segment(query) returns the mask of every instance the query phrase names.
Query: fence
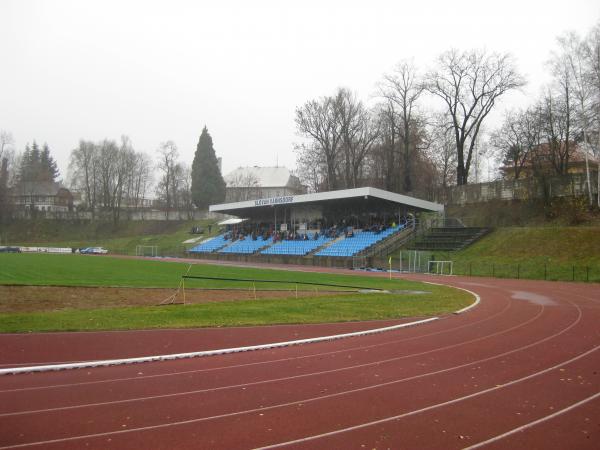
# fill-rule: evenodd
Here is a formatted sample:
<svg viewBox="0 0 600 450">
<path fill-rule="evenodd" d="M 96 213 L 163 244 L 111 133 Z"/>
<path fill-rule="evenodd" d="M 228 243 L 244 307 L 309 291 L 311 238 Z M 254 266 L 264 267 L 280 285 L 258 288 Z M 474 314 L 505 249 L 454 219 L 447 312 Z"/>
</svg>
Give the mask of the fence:
<svg viewBox="0 0 600 450">
<path fill-rule="evenodd" d="M 518 180 L 504 180 L 450 187 L 438 190 L 434 196 L 434 201 L 448 205 L 461 205 L 499 200 L 529 200 L 533 198 L 543 198 L 545 194 L 552 198 L 559 197 L 587 196 L 586 174 L 579 173 L 559 176 L 549 177 L 542 181 L 532 177 Z M 597 171 L 592 170 L 590 174 L 590 181 L 593 195 L 597 195 Z"/>
<path fill-rule="evenodd" d="M 600 266 L 596 265 L 575 265 L 569 264 L 525 263 L 502 264 L 490 262 L 481 262 L 467 261 L 461 262 L 459 261 L 454 263 L 454 275 L 477 276 L 485 276 L 499 278 L 532 279 L 562 281 L 600 282 Z"/>
<path fill-rule="evenodd" d="M 119 221 L 183 221 L 208 219 L 223 220 L 232 216 L 200 210 L 188 211 L 181 211 L 177 210 L 171 211 L 150 210 L 142 209 L 136 211 L 124 210 L 120 212 Z M 91 211 L 69 211 L 65 212 L 57 211 L 37 211 L 33 212 L 23 209 L 13 209 L 10 213 L 9 217 L 13 219 L 33 219 L 64 220 L 98 220 L 111 221 L 112 217 L 111 213 L 106 211 L 96 211 L 93 215 Z"/>
<path fill-rule="evenodd" d="M 460 276 L 484 277 L 562 281 L 600 282 L 600 264 L 563 264 L 536 262 L 501 263 L 475 260 L 467 261 L 452 261 L 452 256 L 444 252 L 435 253 L 402 251 L 392 255 L 392 269 L 404 272 L 418 272 L 425 273 L 430 270 L 430 261 L 441 260 L 453 262 L 453 274 Z M 371 258 L 369 266 L 384 269 L 388 268 L 388 260 L 383 258 Z"/>
</svg>

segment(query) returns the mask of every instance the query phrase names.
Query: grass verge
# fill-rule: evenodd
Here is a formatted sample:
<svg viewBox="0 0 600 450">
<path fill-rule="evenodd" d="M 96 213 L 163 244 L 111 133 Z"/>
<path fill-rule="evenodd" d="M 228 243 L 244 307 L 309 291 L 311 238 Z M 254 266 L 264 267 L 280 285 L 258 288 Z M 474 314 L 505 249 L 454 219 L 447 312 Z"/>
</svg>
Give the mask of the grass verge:
<svg viewBox="0 0 600 450">
<path fill-rule="evenodd" d="M 430 316 L 453 312 L 472 303 L 474 298 L 466 292 L 442 286 L 420 285 L 428 292 L 423 294 L 347 294 L 331 296 L 291 299 L 232 301 L 194 305 L 182 305 L 128 308 L 77 310 L 22 314 L 0 314 L 0 332 L 10 332 L 84 331 L 171 328 L 248 326 L 279 324 L 298 324 L 374 320 Z"/>
</svg>

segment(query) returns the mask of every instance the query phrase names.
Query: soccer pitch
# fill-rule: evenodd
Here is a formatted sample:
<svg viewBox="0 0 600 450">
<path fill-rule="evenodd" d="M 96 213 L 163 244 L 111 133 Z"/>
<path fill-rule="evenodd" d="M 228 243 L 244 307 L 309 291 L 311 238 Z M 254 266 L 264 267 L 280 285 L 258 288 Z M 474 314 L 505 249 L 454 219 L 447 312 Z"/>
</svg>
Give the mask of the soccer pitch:
<svg viewBox="0 0 600 450">
<path fill-rule="evenodd" d="M 431 316 L 452 312 L 472 303 L 473 297 L 466 292 L 446 287 L 381 277 L 303 272 L 295 271 L 186 263 L 75 255 L 23 254 L 0 255 L 0 285 L 59 286 L 82 286 L 146 288 L 172 288 L 174 292 L 181 285 L 182 275 L 205 277 L 185 280 L 186 290 L 230 290 L 241 294 L 238 302 L 234 295 L 230 300 L 199 304 L 158 306 L 125 306 L 117 308 L 88 307 L 83 309 L 0 314 L 0 332 L 115 330 L 122 329 L 174 328 L 337 322 Z M 258 299 L 247 294 L 254 289 L 266 291 L 270 289 L 289 291 L 289 297 L 269 298 L 268 292 Z M 378 290 L 370 293 L 360 292 L 359 288 Z M 262 279 L 277 283 L 261 283 Z"/>
</svg>

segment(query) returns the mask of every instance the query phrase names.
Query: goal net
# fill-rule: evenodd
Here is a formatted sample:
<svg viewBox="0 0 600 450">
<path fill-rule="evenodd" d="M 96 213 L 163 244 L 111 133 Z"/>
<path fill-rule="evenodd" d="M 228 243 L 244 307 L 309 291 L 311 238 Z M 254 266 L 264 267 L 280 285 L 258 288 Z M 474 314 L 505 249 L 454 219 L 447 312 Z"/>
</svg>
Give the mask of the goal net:
<svg viewBox="0 0 600 450">
<path fill-rule="evenodd" d="M 428 266 L 428 272 L 433 274 L 444 275 L 453 275 L 453 261 L 429 261 Z"/>
<path fill-rule="evenodd" d="M 158 256 L 158 246 L 144 245 L 137 245 L 136 248 L 136 256 L 145 256 L 154 257 Z"/>
</svg>

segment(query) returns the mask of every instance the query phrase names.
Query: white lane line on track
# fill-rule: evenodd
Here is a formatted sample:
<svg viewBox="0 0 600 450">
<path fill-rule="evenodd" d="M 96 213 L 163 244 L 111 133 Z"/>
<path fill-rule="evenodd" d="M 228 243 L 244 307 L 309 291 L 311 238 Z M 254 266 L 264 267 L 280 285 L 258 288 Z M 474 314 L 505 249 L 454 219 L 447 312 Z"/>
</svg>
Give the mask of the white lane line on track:
<svg viewBox="0 0 600 450">
<path fill-rule="evenodd" d="M 312 338 L 258 345 L 214 350 L 181 353 L 177 354 L 159 355 L 144 357 L 89 361 L 81 363 L 75 363 L 8 368 L 0 369 L 0 375 L 27 373 L 99 367 L 127 364 L 161 361 L 189 358 L 201 357 L 267 349 L 314 343 L 367 335 L 379 333 L 427 323 L 432 321 L 439 320 L 439 316 L 431 318 L 380 328 L 362 331 Z M 475 302 L 468 307 L 456 312 L 457 315 L 479 304 L 480 300 L 479 295 L 473 292 L 462 288 L 454 287 L 454 288 L 468 292 L 475 297 Z"/>
<path fill-rule="evenodd" d="M 552 371 L 585 357 L 599 349 L 599 345 L 581 354 L 550 367 L 518 379 L 461 397 L 398 415 L 330 432 L 258 448 L 254 450 L 263 450 L 277 448 L 282 446 L 305 442 L 350 431 L 396 420 L 452 404 L 520 383 Z M 283 407 L 308 402 L 304 400 L 265 408 L 258 408 L 242 412 L 226 414 L 211 417 L 187 420 L 142 427 L 70 437 L 0 447 L 0 450 L 21 448 L 87 439 L 138 432 L 146 431 L 190 424 L 248 413 L 273 409 L 277 407 Z M 340 395 L 339 393 L 307 400 L 309 401 L 325 399 Z M 365 387 L 354 391 L 366 390 Z"/>
<path fill-rule="evenodd" d="M 461 397 L 405 413 L 341 429 L 329 432 L 298 439 L 257 448 L 254 450 L 263 450 L 272 449 L 294 444 L 306 442 L 347 432 L 365 428 L 397 420 L 441 407 L 451 405 L 468 399 L 473 398 L 501 389 L 520 383 L 547 373 L 578 360 L 600 349 L 599 345 L 571 359 L 524 377 L 496 386 Z"/>
<path fill-rule="evenodd" d="M 473 445 L 462 450 L 470 450 L 482 447 L 500 440 L 545 422 L 575 409 L 595 399 L 600 397 L 600 392 L 595 394 L 569 406 L 554 413 L 513 429 L 509 431 Z"/>
<path fill-rule="evenodd" d="M 522 323 L 501 331 L 467 341 L 410 355 L 406 355 L 368 363 L 361 364 L 323 371 L 259 381 L 235 385 L 231 385 L 197 390 L 119 400 L 76 405 L 25 411 L 12 412 L 0 414 L 0 418 L 6 417 L 78 409 L 90 407 L 113 405 L 159 399 L 164 398 L 183 396 L 240 388 L 289 380 L 299 379 L 313 376 L 322 375 L 379 365 L 433 353 L 444 350 L 446 350 L 486 339 L 509 332 L 527 325 L 536 320 L 543 314 L 545 309 L 542 305 L 539 312 L 533 317 Z M 357 389 L 357 392 L 363 390 L 392 384 L 435 374 L 446 372 L 448 370 L 443 370 L 419 375 L 409 378 Z M 449 369 L 450 370 L 468 366 L 499 357 L 515 352 L 516 350 L 511 351 L 492 357 L 469 363 Z M 341 392 L 345 394 L 355 390 Z M 306 402 L 306 400 L 295 402 L 298 403 Z M 331 394 L 336 397 L 339 394 Z"/>
<path fill-rule="evenodd" d="M 241 364 L 200 369 L 163 373 L 133 377 L 128 377 L 89 381 L 51 385 L 27 387 L 0 390 L 0 394 L 7 393 L 63 388 L 78 386 L 83 386 L 126 381 L 136 381 L 141 380 L 208 372 L 222 370 L 234 369 L 251 366 L 263 365 L 302 359 L 319 357 L 354 351 L 359 351 L 401 343 L 409 342 L 411 341 L 447 333 L 487 322 L 504 314 L 511 306 L 512 302 L 509 299 L 503 309 L 484 319 L 436 332 L 416 336 L 409 338 L 395 339 L 381 343 L 347 348 L 339 350 L 292 357 Z M 471 343 L 467 341 L 462 344 Z"/>
<path fill-rule="evenodd" d="M 0 369 L 0 375 L 15 374 L 35 372 L 41 372 L 95 367 L 128 364 L 189 358 L 209 356 L 267 349 L 322 342 L 380 333 L 423 324 L 431 322 L 440 319 L 437 317 L 430 318 L 417 321 L 404 323 L 392 326 L 368 330 L 311 338 L 266 344 L 232 348 L 164 355 L 159 355 L 144 357 L 103 360 L 80 363 L 19 367 L 4 369 Z"/>
</svg>

